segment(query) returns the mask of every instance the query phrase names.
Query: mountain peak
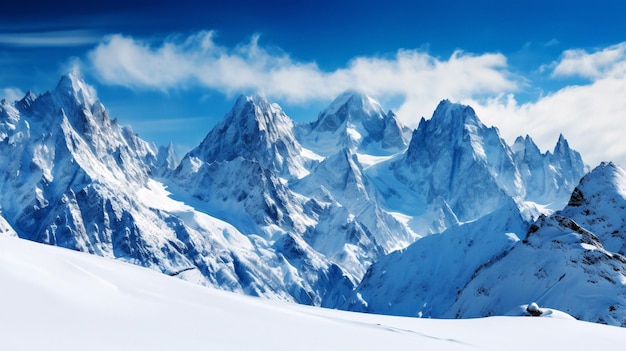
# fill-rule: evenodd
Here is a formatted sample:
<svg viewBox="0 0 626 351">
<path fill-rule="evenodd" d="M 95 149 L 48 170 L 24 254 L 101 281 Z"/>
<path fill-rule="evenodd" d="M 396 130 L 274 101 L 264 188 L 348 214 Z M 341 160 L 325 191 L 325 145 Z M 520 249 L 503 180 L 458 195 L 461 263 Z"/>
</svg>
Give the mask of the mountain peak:
<svg viewBox="0 0 626 351">
<path fill-rule="evenodd" d="M 444 151 L 453 145 L 459 145 L 468 141 L 468 145 L 478 153 L 478 158 L 484 158 L 484 151 L 482 146 L 484 138 L 490 138 L 495 140 L 494 143 L 500 143 L 500 138 L 497 131 L 493 128 L 486 128 L 478 118 L 474 110 L 469 106 L 458 103 L 452 103 L 448 99 L 444 99 L 438 105 L 431 118 L 427 120 L 422 117 L 417 129 L 413 133 L 406 156 L 407 160 L 411 160 L 428 149 L 436 145 L 437 152 L 431 152 L 428 157 L 433 162 L 435 157 L 434 155 Z M 465 137 L 467 133 L 470 137 Z M 489 137 L 488 134 L 494 134 Z"/>
<path fill-rule="evenodd" d="M 190 152 L 190 156 L 197 157 L 207 162 L 222 161 L 230 161 L 238 157 L 257 161 L 264 167 L 279 171 L 281 174 L 300 175 L 302 171 L 301 147 L 293 135 L 294 124 L 278 104 L 270 103 L 264 96 L 258 95 L 246 96 L 240 95 L 234 106 L 224 119 L 213 128 L 198 147 Z"/>
<path fill-rule="evenodd" d="M 622 254 L 626 254 L 626 171 L 612 162 L 603 162 L 582 178 L 572 193 L 567 205 L 559 214 L 571 218 L 583 227 L 591 231 L 599 237 L 605 249 Z"/>
<path fill-rule="evenodd" d="M 238 107 L 244 106 L 248 104 L 252 104 L 258 106 L 267 106 L 271 105 L 267 98 L 263 95 L 259 94 L 247 95 L 240 94 L 235 103 L 234 108 L 235 109 Z"/>
<path fill-rule="evenodd" d="M 534 159 L 541 158 L 542 154 L 538 147 L 535 143 L 533 139 L 528 135 L 524 136 L 526 137 L 518 136 L 516 139 L 511 148 L 514 154 L 519 155 L 523 159 L 527 159 L 531 158 Z"/>
<path fill-rule="evenodd" d="M 163 145 L 158 148 L 157 155 L 157 159 L 156 163 L 157 173 L 163 174 L 168 171 L 176 168 L 179 164 L 179 160 L 174 149 L 174 144 L 171 142 L 166 146 Z"/>
<path fill-rule="evenodd" d="M 97 95 L 95 89 L 86 83 L 78 72 L 70 72 L 70 73 L 63 75 L 60 79 L 54 92 L 64 103 L 71 103 L 71 105 L 76 105 L 90 107 L 97 101 Z"/>
<path fill-rule="evenodd" d="M 312 140 L 304 140 L 305 144 L 309 143 L 310 148 L 327 155 L 338 151 L 342 147 L 349 147 L 368 154 L 385 155 L 398 152 L 406 148 L 407 142 L 404 136 L 403 128 L 393 112 L 386 113 L 378 101 L 370 97 L 363 90 L 348 90 L 340 95 L 321 113 L 316 121 L 308 126 L 305 134 Z M 329 142 L 334 146 L 328 147 Z"/>
<path fill-rule="evenodd" d="M 559 136 L 557 143 L 555 146 L 553 154 L 554 153 L 555 155 L 559 155 L 563 156 L 568 154 L 570 150 L 569 144 L 565 138 L 562 133 Z"/>
<path fill-rule="evenodd" d="M 562 134 L 560 134 L 551 157 L 556 167 L 562 172 L 574 172 L 583 174 L 589 171 L 588 166 L 583 163 L 581 155 L 577 151 L 570 148 L 569 144 Z M 581 179 L 579 175 L 577 179 Z"/>
<path fill-rule="evenodd" d="M 482 124 L 478 118 L 473 108 L 469 106 L 458 103 L 454 103 L 447 99 L 443 99 L 438 105 L 431 119 L 439 125 L 446 126 L 456 126 L 467 125 L 482 126 Z"/>
<path fill-rule="evenodd" d="M 244 119 L 248 119 L 256 122 L 261 130 L 266 130 L 271 127 L 272 124 L 277 123 L 281 124 L 283 123 L 292 124 L 290 120 L 279 105 L 275 103 L 271 103 L 265 95 L 256 94 L 247 96 L 245 95 L 240 95 L 237 99 L 227 119 L 233 123 L 237 120 Z M 244 121 L 239 121 L 243 124 L 248 124 Z"/>
<path fill-rule="evenodd" d="M 37 95 L 36 95 L 30 90 L 28 90 L 28 91 L 26 94 L 19 102 L 22 108 L 26 109 L 31 106 L 36 99 L 37 99 Z"/>
<path fill-rule="evenodd" d="M 612 189 L 617 192 L 624 193 L 624 197 L 626 198 L 626 172 L 624 169 L 612 162 L 603 162 L 592 170 L 581 179 L 577 188 L 579 191 L 584 189 L 588 192 L 596 192 L 603 189 Z"/>
<path fill-rule="evenodd" d="M 28 91 L 25 95 L 21 101 L 33 101 L 38 97 L 31 91 L 33 90 L 28 90 Z"/>
<path fill-rule="evenodd" d="M 346 91 L 341 94 L 324 110 L 323 114 L 337 114 L 342 109 L 346 109 L 349 111 L 362 111 L 369 115 L 376 114 L 384 115 L 384 111 L 379 102 L 367 95 L 364 90 L 356 89 L 352 89 Z"/>
</svg>

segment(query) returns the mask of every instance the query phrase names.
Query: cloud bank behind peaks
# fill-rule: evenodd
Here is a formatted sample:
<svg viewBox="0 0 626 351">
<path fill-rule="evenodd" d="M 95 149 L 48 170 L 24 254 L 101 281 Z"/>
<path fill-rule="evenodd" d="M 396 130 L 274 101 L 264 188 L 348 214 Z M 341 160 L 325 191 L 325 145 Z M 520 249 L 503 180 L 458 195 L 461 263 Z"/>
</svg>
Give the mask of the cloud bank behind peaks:
<svg viewBox="0 0 626 351">
<path fill-rule="evenodd" d="M 287 103 L 298 103 L 313 100 L 329 100 L 348 89 L 356 88 L 364 90 L 380 99 L 397 97 L 405 101 L 397 113 L 414 124 L 422 116 L 429 117 L 436 103 L 443 98 L 460 99 L 517 90 L 520 81 L 508 72 L 506 59 L 503 55 L 490 53 L 477 55 L 456 51 L 448 59 L 440 59 L 418 50 L 399 49 L 395 54 L 383 57 L 356 57 L 342 67 L 329 71 L 322 70 L 315 62 L 298 62 L 283 52 L 266 49 L 259 44 L 259 36 L 255 34 L 249 42 L 230 47 L 217 44 L 213 31 L 202 31 L 187 37 L 173 36 L 156 43 L 121 35 L 110 35 L 87 55 L 89 64 L 102 83 L 126 86 L 131 88 L 164 90 L 197 87 L 213 89 L 229 95 L 244 92 L 258 92 Z"/>
<path fill-rule="evenodd" d="M 521 104 L 510 94 L 488 100 L 484 103 L 474 102 L 477 112 L 486 123 L 498 126 L 507 140 L 511 141 L 517 135 L 530 134 L 543 150 L 552 148 L 559 133 L 563 133 L 573 147 L 581 151 L 584 159 L 592 167 L 603 161 L 614 161 L 625 167 L 626 163 L 626 145 L 623 140 L 626 132 L 626 100 L 624 96 L 626 89 L 626 42 L 589 52 L 582 49 L 572 49 L 564 51 L 559 60 L 549 65 L 553 71 L 547 72 L 551 78 L 583 78 L 590 81 L 582 84 L 566 86 L 534 101 Z"/>
<path fill-rule="evenodd" d="M 429 118 L 440 99 L 446 98 L 472 105 L 486 124 L 497 126 L 509 144 L 519 135 L 530 134 L 543 151 L 552 149 L 560 133 L 567 137 L 573 147 L 582 152 L 584 159 L 592 166 L 604 160 L 612 160 L 626 167 L 626 150 L 622 142 L 626 127 L 626 101 L 623 97 L 626 90 L 626 42 L 590 51 L 583 49 L 565 50 L 558 60 L 540 67 L 539 72 L 545 74 L 545 79 L 557 82 L 567 78 L 581 78 L 585 81 L 577 85 L 566 85 L 539 97 L 534 101 L 519 103 L 514 94 L 522 89 L 527 90 L 533 82 L 521 76 L 512 74 L 506 57 L 499 53 L 472 54 L 457 50 L 448 58 L 435 57 L 422 50 L 401 49 L 386 56 L 360 56 L 333 70 L 323 70 L 314 62 L 300 62 L 279 49 L 267 49 L 261 45 L 257 34 L 250 41 L 229 47 L 218 44 L 213 31 L 202 31 L 189 36 L 172 36 L 156 43 L 122 35 L 110 35 L 87 54 L 87 67 L 102 83 L 123 86 L 139 90 L 208 89 L 231 95 L 242 93 L 261 93 L 283 104 L 293 104 L 329 101 L 347 89 L 360 89 L 383 101 L 397 101 L 397 106 L 391 106 L 405 124 L 415 128 L 421 116 Z"/>
</svg>

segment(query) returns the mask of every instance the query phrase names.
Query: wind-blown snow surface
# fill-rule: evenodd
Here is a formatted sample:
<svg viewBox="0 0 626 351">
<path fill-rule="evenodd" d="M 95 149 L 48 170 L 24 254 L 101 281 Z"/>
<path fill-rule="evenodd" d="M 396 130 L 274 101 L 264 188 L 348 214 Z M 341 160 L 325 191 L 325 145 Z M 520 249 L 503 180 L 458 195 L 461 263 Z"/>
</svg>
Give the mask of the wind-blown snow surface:
<svg viewBox="0 0 626 351">
<path fill-rule="evenodd" d="M 199 349 L 234 350 L 396 350 L 527 350 L 531 348 L 576 350 L 611 349 L 626 342 L 626 329 L 576 321 L 557 311 L 546 310 L 544 314 L 553 318 L 505 317 L 465 320 L 438 320 L 405 318 L 344 312 L 260 299 L 202 287 L 138 267 L 107 259 L 0 235 L 0 332 L 0 350 L 176 350 Z"/>
</svg>

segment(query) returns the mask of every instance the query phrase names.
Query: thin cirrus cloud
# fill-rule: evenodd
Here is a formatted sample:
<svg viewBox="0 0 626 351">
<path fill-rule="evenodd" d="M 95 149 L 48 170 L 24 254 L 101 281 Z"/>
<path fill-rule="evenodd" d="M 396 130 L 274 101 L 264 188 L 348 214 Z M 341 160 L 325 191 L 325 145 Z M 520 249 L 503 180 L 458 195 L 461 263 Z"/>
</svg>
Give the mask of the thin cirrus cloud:
<svg viewBox="0 0 626 351">
<path fill-rule="evenodd" d="M 345 90 L 357 88 L 364 90 L 380 99 L 397 98 L 404 100 L 397 113 L 410 124 L 423 116 L 429 116 L 439 100 L 445 98 L 458 99 L 506 91 L 515 91 L 522 82 L 508 71 L 506 58 L 500 54 L 475 55 L 457 51 L 445 60 L 417 50 L 399 50 L 389 57 L 356 57 L 342 67 L 326 72 L 313 62 L 297 62 L 284 53 L 267 50 L 259 45 L 259 36 L 254 36 L 249 43 L 228 47 L 217 44 L 212 31 L 203 31 L 187 37 L 173 37 L 156 44 L 121 35 L 113 35 L 108 37 L 88 54 L 88 64 L 102 82 L 135 88 L 164 90 L 200 86 L 216 90 L 229 95 L 237 93 L 259 92 L 279 101 L 296 104 L 313 100 L 325 101 L 333 98 Z"/>
<path fill-rule="evenodd" d="M 23 47 L 65 47 L 89 45 L 95 44 L 101 40 L 101 35 L 91 30 L 67 30 L 63 31 L 53 31 L 31 32 L 4 33 L 0 35 L 0 45 Z"/>
<path fill-rule="evenodd" d="M 15 88 L 10 87 L 6 88 L 0 89 L 0 100 L 6 100 L 7 102 L 11 102 L 16 101 L 21 99 L 26 95 L 23 91 L 18 88 Z"/>
</svg>

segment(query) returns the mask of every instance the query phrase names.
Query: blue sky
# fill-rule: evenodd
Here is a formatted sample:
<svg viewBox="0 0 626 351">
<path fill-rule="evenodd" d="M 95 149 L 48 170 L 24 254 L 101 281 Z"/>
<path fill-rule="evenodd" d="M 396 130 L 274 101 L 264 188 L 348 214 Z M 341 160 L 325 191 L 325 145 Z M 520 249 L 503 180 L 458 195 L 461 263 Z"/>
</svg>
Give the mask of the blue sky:
<svg viewBox="0 0 626 351">
<path fill-rule="evenodd" d="M 83 1 L 43 2 L 37 1 L 5 3 L 0 14 L 0 97 L 15 99 L 30 89 L 39 94 L 54 88 L 61 74 L 78 67 L 88 83 L 94 86 L 111 116 L 130 126 L 143 138 L 161 145 L 173 141 L 180 153 L 198 144 L 214 124 L 227 113 L 239 93 L 261 92 L 280 105 L 296 121 L 311 121 L 337 95 L 347 88 L 362 88 L 388 108 L 394 110 L 403 122 L 414 128 L 421 117 L 430 117 L 438 101 L 445 98 L 473 105 L 484 123 L 497 126 L 509 144 L 518 135 L 530 134 L 542 150 L 552 149 L 561 132 L 592 167 L 602 160 L 613 160 L 626 166 L 626 144 L 621 141 L 626 129 L 626 4 L 620 1 L 575 2 L 569 1 L 299 1 L 108 1 L 96 5 Z"/>
</svg>

